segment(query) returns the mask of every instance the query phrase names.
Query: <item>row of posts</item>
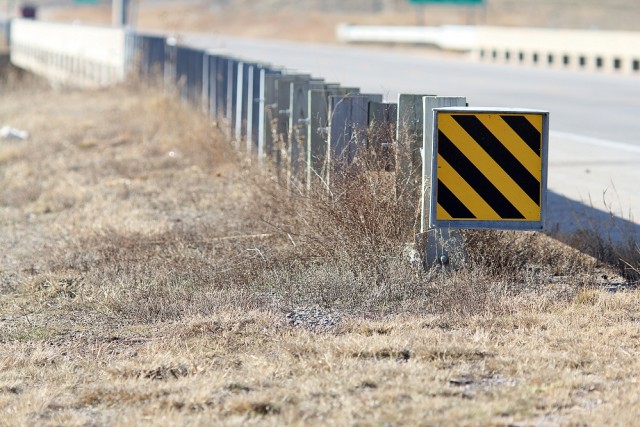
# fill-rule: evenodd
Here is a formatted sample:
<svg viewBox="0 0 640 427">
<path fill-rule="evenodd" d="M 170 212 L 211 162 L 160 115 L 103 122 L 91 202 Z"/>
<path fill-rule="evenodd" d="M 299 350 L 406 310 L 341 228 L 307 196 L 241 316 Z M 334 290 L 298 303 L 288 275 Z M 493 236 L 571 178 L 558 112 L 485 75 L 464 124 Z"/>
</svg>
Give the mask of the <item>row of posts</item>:
<svg viewBox="0 0 640 427">
<path fill-rule="evenodd" d="M 161 37 L 134 33 L 129 36 L 137 72 L 144 78 L 161 78 L 166 90 L 176 90 L 179 98 L 203 112 L 225 132 L 238 150 L 244 152 L 248 159 L 256 160 L 262 168 L 274 165 L 277 173 L 288 185 L 307 192 L 316 184 L 329 188 L 336 164 L 347 166 L 366 155 L 374 157 L 380 171 L 395 172 L 397 197 L 406 213 L 407 223 L 423 240 L 428 230 L 430 172 L 434 108 L 466 105 L 465 97 L 443 97 L 426 94 L 400 94 L 397 103 L 383 101 L 383 95 L 363 93 L 357 87 L 346 87 L 304 74 L 266 64 L 242 60 L 219 51 L 198 49 L 176 44 L 174 40 Z M 443 260 L 441 254 L 434 254 L 425 262 L 432 264 Z"/>
</svg>

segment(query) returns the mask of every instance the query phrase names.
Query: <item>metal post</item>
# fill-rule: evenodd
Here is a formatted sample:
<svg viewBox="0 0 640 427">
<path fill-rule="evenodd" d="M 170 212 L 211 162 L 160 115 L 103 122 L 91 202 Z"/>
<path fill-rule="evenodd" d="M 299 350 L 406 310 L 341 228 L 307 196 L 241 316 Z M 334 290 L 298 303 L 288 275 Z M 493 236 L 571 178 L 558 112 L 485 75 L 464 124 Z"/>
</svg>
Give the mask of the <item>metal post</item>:
<svg viewBox="0 0 640 427">
<path fill-rule="evenodd" d="M 229 57 L 227 64 L 226 79 L 226 91 L 225 95 L 226 101 L 225 115 L 224 116 L 227 121 L 228 126 L 226 127 L 225 131 L 228 135 L 232 133 L 232 127 L 234 124 L 234 115 L 235 97 L 234 97 L 236 85 L 235 78 L 235 74 L 237 70 L 237 62 Z"/>
<path fill-rule="evenodd" d="M 201 104 L 202 111 L 205 116 L 208 115 L 208 111 L 210 103 L 209 100 L 210 85 L 209 76 L 210 76 L 209 69 L 209 55 L 205 52 L 201 55 L 203 56 L 202 65 L 202 74 L 201 78 L 202 83 Z"/>
<path fill-rule="evenodd" d="M 235 144 L 236 149 L 239 150 L 240 148 L 240 143 L 242 127 L 242 115 L 243 93 L 243 83 L 244 63 L 240 61 L 237 66 L 237 74 L 236 87 L 237 85 L 235 100 L 236 100 L 235 117 L 235 129 L 233 137 Z"/>
<path fill-rule="evenodd" d="M 254 65 L 250 65 L 248 68 L 247 79 L 247 109 L 246 114 L 247 118 L 246 125 L 246 150 L 247 158 L 251 156 L 253 140 L 253 125 L 254 87 L 253 83 L 254 77 Z"/>
<path fill-rule="evenodd" d="M 264 148 L 265 142 L 265 134 L 266 130 L 265 125 L 265 94 L 266 72 L 265 68 L 261 68 L 260 71 L 259 95 L 258 114 L 258 160 L 260 169 L 264 168 L 264 162 L 265 152 Z"/>
</svg>

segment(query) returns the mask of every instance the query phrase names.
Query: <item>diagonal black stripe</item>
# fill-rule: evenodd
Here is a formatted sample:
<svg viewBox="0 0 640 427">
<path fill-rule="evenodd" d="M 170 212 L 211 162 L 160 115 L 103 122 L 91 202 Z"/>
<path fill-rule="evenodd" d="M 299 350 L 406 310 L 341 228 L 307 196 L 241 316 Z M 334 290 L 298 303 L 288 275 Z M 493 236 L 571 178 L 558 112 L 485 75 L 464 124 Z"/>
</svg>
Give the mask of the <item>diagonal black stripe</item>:
<svg viewBox="0 0 640 427">
<path fill-rule="evenodd" d="M 475 215 L 461 202 L 441 180 L 438 180 L 437 187 L 437 201 L 449 214 L 453 219 L 476 219 Z"/>
<path fill-rule="evenodd" d="M 481 172 L 439 129 L 438 134 L 437 148 L 438 152 L 456 171 L 478 194 L 482 199 L 486 201 L 499 216 L 504 219 L 524 219 L 524 215 L 517 210 L 509 201 Z"/>
<path fill-rule="evenodd" d="M 541 155 L 541 132 L 523 116 L 511 115 L 504 115 L 500 117 L 520 136 L 520 137 L 534 152 L 539 158 Z"/>
<path fill-rule="evenodd" d="M 531 199 L 535 204 L 540 205 L 540 183 L 519 161 L 482 123 L 476 116 L 470 115 L 452 115 L 454 119 L 483 149 L 515 182 Z"/>
</svg>

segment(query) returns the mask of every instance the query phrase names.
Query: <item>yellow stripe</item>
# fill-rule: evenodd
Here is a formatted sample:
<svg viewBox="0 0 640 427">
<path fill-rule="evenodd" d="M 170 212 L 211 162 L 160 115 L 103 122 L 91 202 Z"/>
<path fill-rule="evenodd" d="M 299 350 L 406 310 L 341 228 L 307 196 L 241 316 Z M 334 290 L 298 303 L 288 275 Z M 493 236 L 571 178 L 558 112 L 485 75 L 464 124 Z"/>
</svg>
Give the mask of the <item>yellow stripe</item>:
<svg viewBox="0 0 640 427">
<path fill-rule="evenodd" d="M 445 159 L 438 155 L 437 163 L 438 167 L 437 174 L 438 180 L 442 181 L 455 195 L 473 214 L 477 220 L 497 220 L 501 218 L 489 205 L 455 170 Z"/>
<path fill-rule="evenodd" d="M 524 116 L 532 125 L 533 126 L 542 133 L 543 116 L 540 114 L 526 114 L 528 115 L 524 115 Z"/>
<path fill-rule="evenodd" d="M 517 160 L 539 181 L 541 180 L 541 170 L 542 168 L 541 159 L 498 114 L 481 114 L 476 116 Z"/>
<path fill-rule="evenodd" d="M 439 220 L 453 220 L 453 217 L 439 204 L 437 204 L 436 219 Z"/>
<path fill-rule="evenodd" d="M 540 220 L 540 207 L 533 201 L 529 197 L 520 187 L 466 132 L 451 116 L 451 114 L 440 114 L 438 117 L 438 127 L 448 138 L 481 172 L 523 215 L 525 220 Z"/>
</svg>

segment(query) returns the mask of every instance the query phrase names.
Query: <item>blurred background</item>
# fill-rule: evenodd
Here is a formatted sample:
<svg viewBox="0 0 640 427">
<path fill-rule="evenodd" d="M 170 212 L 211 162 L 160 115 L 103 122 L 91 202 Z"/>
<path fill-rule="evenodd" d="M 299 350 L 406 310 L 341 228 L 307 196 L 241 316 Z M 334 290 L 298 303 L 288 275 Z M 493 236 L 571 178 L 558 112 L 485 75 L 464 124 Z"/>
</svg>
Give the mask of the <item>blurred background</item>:
<svg viewBox="0 0 640 427">
<path fill-rule="evenodd" d="M 476 4 L 438 4 L 431 0 L 198 0 L 177 1 L 165 0 L 131 0 L 132 15 L 131 20 L 133 26 L 144 29 L 171 29 L 180 31 L 213 32 L 252 37 L 294 39 L 304 41 L 335 42 L 335 26 L 340 23 L 387 25 L 427 25 L 434 26 L 448 24 L 514 26 L 639 31 L 640 27 L 640 0 L 458 0 L 462 3 L 480 3 Z M 0 19 L 23 13 L 26 7 L 34 7 L 38 19 L 84 22 L 109 25 L 111 21 L 111 0 L 0 0 Z"/>
</svg>

